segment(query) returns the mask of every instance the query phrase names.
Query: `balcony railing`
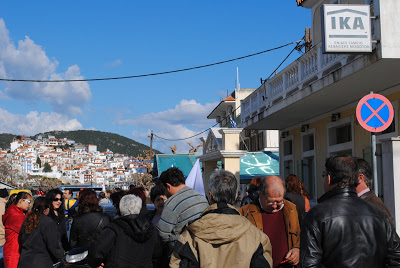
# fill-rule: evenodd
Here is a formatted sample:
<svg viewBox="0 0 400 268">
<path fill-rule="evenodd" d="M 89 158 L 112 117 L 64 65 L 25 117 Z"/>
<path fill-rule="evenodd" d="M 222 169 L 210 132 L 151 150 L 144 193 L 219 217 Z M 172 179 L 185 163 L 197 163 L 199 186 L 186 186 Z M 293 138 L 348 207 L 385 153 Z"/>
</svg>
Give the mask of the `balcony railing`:
<svg viewBox="0 0 400 268">
<path fill-rule="evenodd" d="M 273 77 L 267 81 L 251 94 L 247 98 L 243 100 L 241 105 L 242 115 L 241 119 L 243 127 L 249 124 L 245 122 L 261 113 L 266 109 L 276 104 L 297 92 L 305 88 L 309 85 L 325 76 L 341 67 L 351 60 L 355 58 L 355 56 L 344 54 L 322 54 L 322 43 L 319 43 L 310 50 Z"/>
</svg>

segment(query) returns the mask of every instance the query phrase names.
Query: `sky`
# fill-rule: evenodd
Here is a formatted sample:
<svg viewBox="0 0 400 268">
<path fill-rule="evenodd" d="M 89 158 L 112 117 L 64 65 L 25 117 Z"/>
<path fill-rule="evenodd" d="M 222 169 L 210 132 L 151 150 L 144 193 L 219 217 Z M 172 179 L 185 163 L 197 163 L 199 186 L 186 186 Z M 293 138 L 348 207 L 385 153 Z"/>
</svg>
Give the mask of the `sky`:
<svg viewBox="0 0 400 268">
<path fill-rule="evenodd" d="M 295 0 L 205 1 L 109 1 L 100 0 L 74 1 L 35 1 L 0 1 L 0 78 L 49 80 L 60 79 L 84 79 L 129 76 L 175 70 L 227 60 L 266 50 L 299 40 L 304 36 L 304 27 L 311 27 L 311 11 L 297 5 Z M 216 120 L 208 120 L 207 116 L 225 96 L 236 88 L 236 69 L 239 68 L 240 88 L 256 88 L 260 86 L 260 78 L 266 79 L 295 46 L 291 46 L 249 58 L 206 68 L 171 74 L 120 80 L 61 83 L 0 82 L 0 133 L 31 135 L 46 131 L 87 129 L 116 133 L 148 145 L 150 132 L 167 139 L 179 139 L 189 137 L 214 125 Z M 191 147 L 186 143 L 199 144 L 199 137 L 183 141 L 164 141 L 155 137 L 154 147 L 165 153 L 171 153 L 169 146 L 177 145 L 179 153 L 187 153 Z M 296 50 L 287 61 L 286 66 L 302 55 Z"/>
</svg>

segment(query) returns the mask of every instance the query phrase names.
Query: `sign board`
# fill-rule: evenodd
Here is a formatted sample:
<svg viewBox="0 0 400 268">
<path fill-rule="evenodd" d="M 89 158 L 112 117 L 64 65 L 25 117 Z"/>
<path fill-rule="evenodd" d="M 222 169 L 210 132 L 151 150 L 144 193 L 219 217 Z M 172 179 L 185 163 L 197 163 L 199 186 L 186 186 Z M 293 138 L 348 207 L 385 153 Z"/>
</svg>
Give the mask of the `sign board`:
<svg viewBox="0 0 400 268">
<path fill-rule="evenodd" d="M 321 8 L 322 34 L 323 48 L 323 53 L 363 53 L 372 52 L 371 31 L 370 5 L 350 5 L 324 4 Z"/>
<path fill-rule="evenodd" d="M 368 131 L 373 132 L 381 132 L 388 128 L 391 124 L 393 120 L 394 114 L 393 106 L 389 100 L 385 97 L 379 94 L 369 94 L 362 98 L 359 102 L 356 109 L 356 113 L 357 119 L 361 126 Z"/>
</svg>

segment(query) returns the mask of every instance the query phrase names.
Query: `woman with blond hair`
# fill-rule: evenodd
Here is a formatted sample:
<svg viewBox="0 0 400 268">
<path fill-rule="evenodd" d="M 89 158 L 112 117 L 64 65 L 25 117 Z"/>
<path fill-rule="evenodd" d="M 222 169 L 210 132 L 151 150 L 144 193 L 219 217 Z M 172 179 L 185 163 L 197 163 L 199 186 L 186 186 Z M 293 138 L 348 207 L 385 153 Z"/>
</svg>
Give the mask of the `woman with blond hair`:
<svg viewBox="0 0 400 268">
<path fill-rule="evenodd" d="M 33 267 L 53 267 L 53 264 L 62 258 L 64 254 L 64 251 L 61 245 L 60 236 L 57 226 L 47 215 L 48 215 L 50 208 L 50 202 L 44 197 L 37 197 L 35 201 L 32 209 L 28 214 L 22 226 L 19 238 L 20 250 L 21 254 L 18 266 L 18 268 Z"/>
</svg>

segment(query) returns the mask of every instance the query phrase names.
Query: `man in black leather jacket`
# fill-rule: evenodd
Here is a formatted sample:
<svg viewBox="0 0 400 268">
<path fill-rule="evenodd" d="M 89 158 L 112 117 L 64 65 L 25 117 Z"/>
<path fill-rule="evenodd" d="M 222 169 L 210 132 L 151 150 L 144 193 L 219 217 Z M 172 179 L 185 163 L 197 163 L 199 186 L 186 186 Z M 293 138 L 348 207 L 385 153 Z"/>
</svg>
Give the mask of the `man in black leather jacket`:
<svg viewBox="0 0 400 268">
<path fill-rule="evenodd" d="M 400 267 L 400 240 L 388 217 L 385 213 L 358 197 L 355 188 L 358 183 L 358 166 L 352 157 L 343 157 L 335 156 L 327 159 L 323 175 L 324 179 L 325 194 L 318 200 L 319 204 L 315 207 L 305 216 L 301 232 L 301 247 L 300 251 L 301 267 L 328 267 L 353 268 L 360 267 L 364 268 L 393 267 Z"/>
</svg>

